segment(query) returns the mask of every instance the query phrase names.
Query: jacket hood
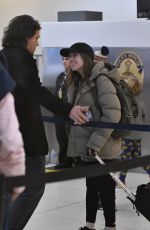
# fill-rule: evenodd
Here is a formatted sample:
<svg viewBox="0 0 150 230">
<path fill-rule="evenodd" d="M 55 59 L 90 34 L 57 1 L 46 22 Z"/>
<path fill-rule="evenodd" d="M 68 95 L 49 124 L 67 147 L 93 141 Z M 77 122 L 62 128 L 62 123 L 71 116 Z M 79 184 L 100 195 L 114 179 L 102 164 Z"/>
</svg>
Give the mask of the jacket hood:
<svg viewBox="0 0 150 230">
<path fill-rule="evenodd" d="M 98 61 L 100 62 L 95 63 L 93 67 L 92 72 L 90 79 L 93 80 L 99 75 L 104 75 L 102 74 L 106 75 L 105 74 L 112 80 L 118 82 L 120 81 L 120 76 L 119 72 L 114 64 L 110 63 L 105 63 L 102 61 Z"/>
</svg>

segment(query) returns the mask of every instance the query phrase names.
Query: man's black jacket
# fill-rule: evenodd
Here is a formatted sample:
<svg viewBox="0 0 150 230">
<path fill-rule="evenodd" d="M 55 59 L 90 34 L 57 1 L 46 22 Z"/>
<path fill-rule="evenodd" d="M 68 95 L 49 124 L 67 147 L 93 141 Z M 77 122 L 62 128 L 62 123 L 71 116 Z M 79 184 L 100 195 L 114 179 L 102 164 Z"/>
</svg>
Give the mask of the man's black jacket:
<svg viewBox="0 0 150 230">
<path fill-rule="evenodd" d="M 65 117 L 69 115 L 71 108 L 72 110 L 72 105 L 64 103 L 58 98 L 52 95 L 46 88 L 42 86 L 38 75 L 38 71 L 36 61 L 31 53 L 30 53 L 25 49 L 21 48 L 17 48 L 7 47 L 2 50 L 2 52 L 5 56 L 7 61 L 8 69 L 10 74 L 16 82 L 16 86 L 13 93 L 15 98 L 15 106 L 20 125 L 20 129 L 22 133 L 23 138 L 25 147 L 25 151 L 27 155 L 44 155 L 48 153 L 48 146 L 41 114 L 40 105 L 44 106 L 47 109 L 57 114 L 57 113 Z"/>
</svg>

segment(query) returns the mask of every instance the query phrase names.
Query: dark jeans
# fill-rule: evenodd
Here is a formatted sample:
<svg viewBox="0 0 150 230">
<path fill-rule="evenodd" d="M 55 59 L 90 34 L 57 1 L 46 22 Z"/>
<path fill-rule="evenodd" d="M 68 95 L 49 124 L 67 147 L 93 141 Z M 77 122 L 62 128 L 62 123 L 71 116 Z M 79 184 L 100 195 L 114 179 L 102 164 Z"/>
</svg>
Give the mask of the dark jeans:
<svg viewBox="0 0 150 230">
<path fill-rule="evenodd" d="M 87 188 L 86 195 L 86 221 L 88 222 L 95 223 L 96 219 L 98 205 L 99 193 L 100 195 L 100 196 L 104 213 L 105 221 L 105 226 L 110 227 L 114 227 L 115 225 L 115 183 L 111 176 L 107 175 L 103 175 L 103 176 L 94 177 L 90 178 L 86 178 L 86 184 Z"/>
<path fill-rule="evenodd" d="M 11 207 L 10 230 L 22 230 L 25 226 L 29 220 L 37 206 L 44 192 L 45 188 L 45 184 L 40 184 L 36 186 L 26 187 L 25 191 L 14 201 Z M 26 174 L 44 173 L 45 171 L 45 156 L 36 156 L 32 157 L 28 156 L 26 158 Z"/>
</svg>

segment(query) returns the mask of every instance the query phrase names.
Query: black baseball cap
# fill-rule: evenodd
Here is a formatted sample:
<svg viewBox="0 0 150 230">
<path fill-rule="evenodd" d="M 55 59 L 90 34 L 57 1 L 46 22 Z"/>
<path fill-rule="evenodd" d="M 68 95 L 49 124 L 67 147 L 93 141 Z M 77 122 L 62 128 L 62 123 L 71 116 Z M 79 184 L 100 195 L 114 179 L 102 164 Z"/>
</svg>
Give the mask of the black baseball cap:
<svg viewBox="0 0 150 230">
<path fill-rule="evenodd" d="M 94 58 L 94 52 L 91 46 L 90 47 L 87 43 L 79 42 L 74 44 L 69 48 L 64 48 L 60 50 L 60 55 L 65 57 L 69 57 L 69 54 L 72 53 L 84 53 L 92 59 L 93 62 Z"/>
</svg>

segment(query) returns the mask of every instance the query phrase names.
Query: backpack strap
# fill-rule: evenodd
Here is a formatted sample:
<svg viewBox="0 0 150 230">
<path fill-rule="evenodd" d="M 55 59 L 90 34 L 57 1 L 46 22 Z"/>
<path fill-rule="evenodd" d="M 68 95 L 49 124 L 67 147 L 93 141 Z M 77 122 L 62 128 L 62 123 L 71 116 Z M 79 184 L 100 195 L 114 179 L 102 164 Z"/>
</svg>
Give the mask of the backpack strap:
<svg viewBox="0 0 150 230">
<path fill-rule="evenodd" d="M 94 84 L 95 82 L 95 88 L 94 86 L 91 90 L 91 93 L 93 100 L 95 103 L 96 108 L 100 110 L 101 117 L 103 115 L 102 110 L 99 105 L 98 100 L 98 94 L 97 79 L 98 77 L 105 76 L 111 81 L 113 85 L 118 83 L 110 79 L 108 75 L 104 73 L 100 73 L 95 79 L 93 79 Z M 116 88 L 115 85 L 114 87 Z"/>
</svg>

